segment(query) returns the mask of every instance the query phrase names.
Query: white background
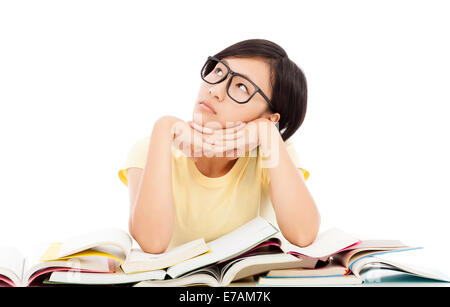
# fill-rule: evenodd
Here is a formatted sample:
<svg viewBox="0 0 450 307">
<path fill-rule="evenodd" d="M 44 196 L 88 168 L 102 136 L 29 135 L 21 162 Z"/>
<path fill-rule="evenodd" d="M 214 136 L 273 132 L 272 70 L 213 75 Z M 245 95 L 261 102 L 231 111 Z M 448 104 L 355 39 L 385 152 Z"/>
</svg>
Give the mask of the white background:
<svg viewBox="0 0 450 307">
<path fill-rule="evenodd" d="M 363 239 L 397 239 L 409 244 L 438 249 L 439 253 L 448 252 L 450 189 L 450 150 L 448 139 L 450 128 L 450 78 L 449 7 L 445 1 L 197 1 L 0 1 L 0 125 L 1 134 L 0 169 L 0 245 L 13 245 L 22 250 L 38 242 L 62 240 L 68 236 L 106 227 L 128 228 L 128 191 L 116 175 L 135 141 L 150 134 L 155 120 L 167 114 L 190 120 L 200 84 L 200 68 L 207 57 L 238 41 L 250 38 L 265 38 L 278 43 L 303 70 L 308 80 L 309 98 L 306 119 L 293 138 L 301 163 L 311 173 L 307 183 L 322 216 L 321 232 L 334 225 Z"/>
</svg>

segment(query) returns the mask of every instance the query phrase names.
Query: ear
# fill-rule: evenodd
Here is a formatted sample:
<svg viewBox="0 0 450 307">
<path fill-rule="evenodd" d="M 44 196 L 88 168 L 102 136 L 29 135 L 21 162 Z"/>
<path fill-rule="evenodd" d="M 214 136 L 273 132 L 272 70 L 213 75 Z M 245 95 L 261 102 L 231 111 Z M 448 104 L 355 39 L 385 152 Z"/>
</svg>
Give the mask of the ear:
<svg viewBox="0 0 450 307">
<path fill-rule="evenodd" d="M 280 114 L 278 113 L 267 113 L 263 115 L 262 116 L 262 117 L 267 119 L 273 122 L 273 123 L 277 123 L 278 122 L 280 118 Z"/>
</svg>

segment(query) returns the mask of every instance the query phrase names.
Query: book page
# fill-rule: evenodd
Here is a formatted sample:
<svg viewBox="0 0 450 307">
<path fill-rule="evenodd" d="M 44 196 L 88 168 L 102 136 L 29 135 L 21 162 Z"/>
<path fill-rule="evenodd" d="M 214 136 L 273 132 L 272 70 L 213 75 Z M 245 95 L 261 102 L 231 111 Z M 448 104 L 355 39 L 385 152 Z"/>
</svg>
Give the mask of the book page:
<svg viewBox="0 0 450 307">
<path fill-rule="evenodd" d="M 219 285 L 215 277 L 207 273 L 197 273 L 199 274 L 187 275 L 176 279 L 154 280 L 145 280 L 138 283 L 132 287 L 173 287 L 196 286 L 201 286 L 218 287 Z"/>
<path fill-rule="evenodd" d="M 377 248 L 398 248 L 409 247 L 406 245 L 398 240 L 362 240 L 362 242 L 355 248 L 360 249 L 367 249 L 376 247 Z"/>
<path fill-rule="evenodd" d="M 54 260 L 93 248 L 97 251 L 107 253 L 119 258 L 124 258 L 129 254 L 132 245 L 132 241 L 128 233 L 120 229 L 110 228 L 84 234 L 70 238 L 60 243 L 54 243 L 41 258 L 42 261 Z M 117 253 L 117 249 L 121 249 L 121 252 Z"/>
<path fill-rule="evenodd" d="M 344 275 L 346 276 L 330 277 L 312 277 L 290 278 L 276 278 L 260 277 L 258 281 L 258 286 L 324 286 L 347 285 L 357 285 L 362 284 L 362 279 L 356 276 L 352 275 Z"/>
<path fill-rule="evenodd" d="M 220 261 L 231 258 L 248 250 L 277 233 L 279 231 L 262 217 L 256 217 L 256 218 L 231 232 L 213 241 L 207 242 L 211 250 L 211 252 L 183 262 L 171 267 L 167 271 L 167 273 L 170 277 L 175 278 L 181 275 L 198 268 L 204 266 Z"/>
<path fill-rule="evenodd" d="M 106 273 L 96 273 L 74 272 L 53 272 L 49 279 L 49 283 L 66 283 L 73 284 L 98 285 L 121 284 L 139 282 L 145 280 L 163 280 L 166 274 L 165 270 L 159 270 L 144 272 L 135 273 L 129 274 L 125 274 L 121 269 L 119 265 L 115 269 L 115 273 L 110 274 Z"/>
<path fill-rule="evenodd" d="M 450 282 L 450 266 L 447 261 L 443 261 L 439 251 L 428 250 L 425 248 L 415 248 L 408 250 L 403 250 L 399 252 L 395 251 L 382 253 L 359 260 L 354 265 L 354 270 L 360 270 L 367 263 L 372 262 L 377 262 L 390 265 L 398 269 L 421 277 L 433 279 Z"/>
<path fill-rule="evenodd" d="M 10 279 L 16 284 L 22 280 L 24 267 L 24 259 L 21 253 L 14 247 L 8 247 L 0 247 L 0 274 L 5 275 Z M 11 277 L 11 273 L 15 275 Z"/>
<path fill-rule="evenodd" d="M 49 244 L 40 244 L 29 250 L 25 258 L 24 265 L 23 282 L 26 283 L 31 276 L 37 272 L 44 269 L 57 267 L 62 268 L 95 272 L 114 272 L 114 261 L 108 259 L 108 257 L 91 255 L 92 256 L 82 256 L 73 258 L 50 261 L 40 261 L 41 256 Z"/>
<path fill-rule="evenodd" d="M 385 251 L 392 251 L 411 248 L 404 245 L 399 241 L 391 240 L 393 241 L 386 240 L 382 241 L 376 240 L 366 240 L 368 241 L 363 241 L 353 249 L 346 251 L 332 257 L 346 267 L 351 268 L 351 264 L 355 261 L 362 257 L 372 254 L 379 253 Z"/>
<path fill-rule="evenodd" d="M 236 255 L 249 248 L 251 243 L 252 247 L 259 243 L 264 239 L 279 231 L 271 225 L 271 224 L 261 217 L 258 217 L 231 232 L 208 243 L 209 247 L 214 253 L 223 255 L 223 260 L 233 255 Z"/>
<path fill-rule="evenodd" d="M 166 252 L 158 254 L 152 254 L 143 252 L 141 249 L 132 249 L 132 250 L 127 259 L 127 262 L 133 262 L 150 261 L 161 258 L 171 257 L 178 258 L 184 258 L 185 252 L 193 247 L 204 245 L 205 248 L 203 252 L 208 252 L 208 247 L 205 242 L 203 238 L 200 239 L 194 240 L 181 245 L 174 248 Z"/>
<path fill-rule="evenodd" d="M 265 276 L 268 277 L 306 277 L 304 276 L 311 277 L 323 277 L 338 276 L 342 276 L 347 274 L 347 268 L 339 264 L 335 264 L 331 262 L 330 263 L 322 267 L 314 269 L 307 269 L 299 268 L 288 270 L 272 270 Z"/>
<path fill-rule="evenodd" d="M 205 242 L 203 238 L 191 241 L 171 249 L 164 253 L 156 254 L 145 253 L 140 249 L 132 249 L 126 261 L 121 266 L 125 273 L 132 273 L 142 271 L 146 271 L 166 268 L 175 265 L 184 261 L 201 255 L 210 251 L 209 247 Z"/>
<path fill-rule="evenodd" d="M 335 227 L 319 234 L 314 242 L 310 245 L 306 247 L 300 247 L 292 244 L 285 239 L 281 234 L 282 233 L 277 234 L 282 242 L 281 248 L 285 252 L 294 252 L 294 254 L 299 254 L 315 258 L 325 258 L 336 253 L 344 250 L 361 242 L 359 239 Z"/>
<path fill-rule="evenodd" d="M 302 259 L 289 254 L 279 253 L 275 254 L 271 254 L 251 256 L 237 260 L 223 268 L 222 271 L 221 286 L 228 286 L 232 281 L 266 272 L 275 269 L 285 270 L 295 268 L 301 265 Z"/>
<path fill-rule="evenodd" d="M 194 240 L 173 248 L 165 253 L 157 254 L 152 254 L 146 253 L 140 249 L 132 249 L 128 258 L 127 257 L 127 262 L 136 262 L 151 261 L 157 259 L 163 258 L 174 259 L 186 259 L 186 253 L 197 247 L 201 247 L 200 252 L 201 254 L 209 251 L 209 247 L 205 244 L 205 239 L 201 238 L 201 239 Z M 189 257 L 188 259 L 193 257 Z"/>
</svg>

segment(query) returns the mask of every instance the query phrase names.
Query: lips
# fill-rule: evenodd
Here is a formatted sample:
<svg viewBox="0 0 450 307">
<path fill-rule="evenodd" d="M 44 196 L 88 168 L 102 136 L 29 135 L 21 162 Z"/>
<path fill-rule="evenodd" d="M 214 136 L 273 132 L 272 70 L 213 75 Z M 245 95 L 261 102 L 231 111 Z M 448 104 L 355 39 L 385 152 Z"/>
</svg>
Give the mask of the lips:
<svg viewBox="0 0 450 307">
<path fill-rule="evenodd" d="M 200 101 L 199 104 L 200 105 L 204 107 L 205 108 L 209 109 L 213 114 L 217 114 L 216 110 L 213 107 L 210 103 L 204 101 Z"/>
</svg>

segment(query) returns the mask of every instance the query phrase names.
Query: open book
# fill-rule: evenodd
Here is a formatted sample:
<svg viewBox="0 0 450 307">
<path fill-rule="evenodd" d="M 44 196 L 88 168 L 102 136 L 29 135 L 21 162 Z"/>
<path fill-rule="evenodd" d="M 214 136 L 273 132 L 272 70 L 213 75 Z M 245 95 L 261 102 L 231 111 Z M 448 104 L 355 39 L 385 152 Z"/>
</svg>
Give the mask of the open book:
<svg viewBox="0 0 450 307">
<path fill-rule="evenodd" d="M 14 247 L 0 247 L 0 284 L 7 286 L 15 286 L 19 287 L 28 286 L 32 284 L 34 280 L 42 275 L 52 272 L 59 271 L 82 271 L 87 272 L 110 273 L 114 272 L 114 263 L 107 258 L 101 257 L 82 257 L 75 259 L 64 259 L 45 262 L 38 260 L 42 252 L 39 248 L 31 254 L 25 257 Z"/>
<path fill-rule="evenodd" d="M 53 243 L 39 260 L 44 261 L 52 261 L 68 259 L 72 259 L 80 257 L 101 256 L 117 260 L 119 262 L 121 270 L 126 274 L 157 270 L 163 269 L 204 253 L 208 252 L 209 248 L 202 238 L 189 242 L 174 248 L 164 253 L 156 254 L 145 253 L 140 249 L 136 249 L 132 248 L 132 240 L 128 233 L 119 229 L 106 229 L 90 233 L 71 238 L 63 242 Z"/>
<path fill-rule="evenodd" d="M 397 254 L 410 253 L 414 251 L 422 249 L 422 247 L 410 247 L 405 245 L 399 241 L 389 240 L 367 240 L 361 242 L 357 247 L 335 254 L 326 265 L 323 265 L 314 269 L 304 269 L 300 268 L 285 270 L 272 270 L 264 277 L 259 278 L 258 284 L 265 286 L 282 286 L 305 285 L 320 285 L 361 284 L 368 281 L 361 273 L 366 273 L 370 270 L 387 269 L 408 273 L 419 277 L 443 281 L 450 281 L 444 275 L 424 270 L 413 265 L 402 264 L 402 262 L 393 261 L 386 255 Z"/>
<path fill-rule="evenodd" d="M 178 278 L 158 281 L 149 280 L 138 283 L 134 287 L 157 287 L 166 286 L 170 287 L 189 286 L 203 286 L 218 287 L 229 286 L 231 282 L 262 273 L 272 269 L 280 269 L 297 268 L 304 264 L 301 259 L 289 254 L 279 253 L 271 254 L 255 254 L 237 258 L 228 262 L 212 265 L 190 272 Z"/>
<path fill-rule="evenodd" d="M 168 267 L 164 279 L 158 278 L 140 283 L 139 286 L 165 285 L 169 286 L 188 285 L 197 285 L 224 286 L 235 280 L 277 268 L 282 269 L 296 267 L 313 268 L 319 259 L 327 258 L 331 254 L 350 248 L 361 241 L 335 228 L 329 230 L 319 235 L 313 244 L 304 248 L 292 245 L 282 237 L 277 229 L 262 217 L 257 217 L 231 232 L 215 240 L 208 242 L 209 252 Z M 67 274 L 63 272 L 54 272 L 47 282 L 62 283 L 85 283 L 90 282 L 83 277 L 91 274 L 77 273 L 76 280 L 73 274 Z"/>
<path fill-rule="evenodd" d="M 427 255 L 421 246 L 417 248 L 412 248 L 406 253 L 381 252 L 366 256 L 361 257 L 357 260 L 352 262 L 350 268 L 353 274 L 366 282 L 378 282 L 378 277 L 381 281 L 385 271 L 394 271 L 404 273 L 418 278 L 444 282 L 450 282 L 450 277 L 440 271 L 436 270 L 437 262 L 432 263 L 433 259 L 422 256 Z M 370 276 L 366 273 L 371 273 Z"/>
<path fill-rule="evenodd" d="M 315 241 L 310 245 L 304 248 L 296 246 L 288 242 L 277 229 L 262 217 L 256 217 L 256 218 L 228 234 L 208 243 L 212 252 L 178 264 L 167 269 L 167 274 L 172 278 L 176 278 L 199 268 L 207 266 L 211 264 L 227 261 L 244 253 L 261 244 L 269 245 L 277 247 L 284 253 L 296 256 L 317 259 L 328 259 L 329 256 L 352 247 L 360 243 L 360 240 L 336 228 L 333 228 L 318 235 Z"/>
<path fill-rule="evenodd" d="M 166 270 L 156 270 L 132 273 L 125 274 L 120 267 L 117 267 L 114 273 L 111 274 L 86 272 L 64 272 L 56 271 L 51 273 L 50 277 L 42 282 L 45 284 L 72 284 L 95 285 L 105 285 L 128 284 L 134 284 L 141 281 L 148 280 L 163 280 L 166 275 Z"/>
</svg>

